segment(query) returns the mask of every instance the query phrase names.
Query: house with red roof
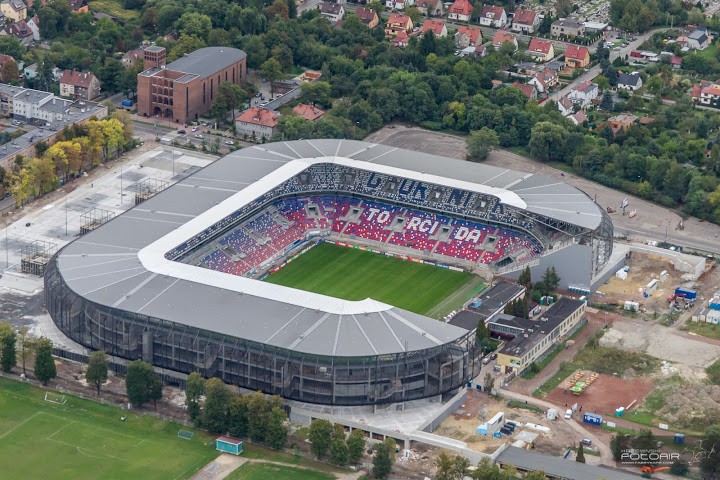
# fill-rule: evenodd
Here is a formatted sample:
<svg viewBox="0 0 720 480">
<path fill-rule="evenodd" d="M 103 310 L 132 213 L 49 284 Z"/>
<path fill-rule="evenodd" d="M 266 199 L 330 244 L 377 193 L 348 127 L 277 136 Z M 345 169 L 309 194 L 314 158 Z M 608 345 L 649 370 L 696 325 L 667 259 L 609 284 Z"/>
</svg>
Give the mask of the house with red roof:
<svg viewBox="0 0 720 480">
<path fill-rule="evenodd" d="M 563 116 L 568 116 L 574 112 L 574 103 L 566 96 L 557 102 L 558 109 Z"/>
<path fill-rule="evenodd" d="M 445 7 L 442 2 L 442 0 L 418 0 L 416 4 L 418 11 L 422 14 L 426 16 L 443 16 L 445 12 Z"/>
<path fill-rule="evenodd" d="M 548 40 L 543 40 L 534 36 L 530 42 L 527 54 L 535 60 L 535 61 L 544 62 L 550 61 L 555 55 L 554 47 L 552 42 Z"/>
<path fill-rule="evenodd" d="M 466 22 L 470 20 L 472 10 L 472 6 L 468 0 L 455 0 L 448 10 L 448 19 L 457 21 Z"/>
<path fill-rule="evenodd" d="M 60 85 L 60 96 L 65 97 L 79 98 L 86 100 L 91 100 L 99 95 L 100 91 L 100 81 L 90 72 L 81 72 L 73 70 L 65 70 L 62 75 L 59 81 Z"/>
<path fill-rule="evenodd" d="M 390 40 L 390 44 L 395 47 L 404 48 L 408 46 L 409 42 L 409 35 L 404 31 L 400 31 Z"/>
<path fill-rule="evenodd" d="M 419 32 L 421 35 L 427 32 L 431 32 L 437 37 L 443 38 L 447 36 L 447 29 L 445 21 L 437 19 L 427 19 L 423 24 Z"/>
<path fill-rule="evenodd" d="M 235 120 L 236 132 L 246 138 L 253 138 L 256 140 L 264 139 L 269 140 L 277 134 L 277 125 L 280 117 L 280 113 L 263 108 L 249 108 L 241 113 Z"/>
<path fill-rule="evenodd" d="M 692 101 L 706 106 L 718 106 L 720 99 L 720 81 L 716 82 L 706 81 L 708 80 L 703 80 L 693 86 L 691 97 Z"/>
<path fill-rule="evenodd" d="M 546 69 L 542 71 L 537 73 L 536 73 L 534 77 L 528 81 L 528 84 L 531 84 L 535 86 L 539 93 L 548 93 L 550 89 L 554 87 L 558 84 L 559 80 L 557 73 L 550 69 Z"/>
<path fill-rule="evenodd" d="M 469 46 L 475 46 L 483 44 L 483 39 L 482 32 L 479 28 L 466 26 L 459 26 L 457 31 L 455 35 L 455 43 L 458 48 L 465 48 Z"/>
<path fill-rule="evenodd" d="M 4 33 L 0 30 L 0 35 L 6 35 L 13 36 L 19 40 L 21 44 L 27 47 L 33 40 L 33 32 L 25 20 L 19 20 L 4 28 Z"/>
<path fill-rule="evenodd" d="M 314 106 L 301 103 L 294 107 L 292 111 L 297 115 L 302 117 L 306 120 L 314 122 L 318 121 L 324 115 L 325 111 Z"/>
<path fill-rule="evenodd" d="M 358 7 L 355 12 L 355 14 L 361 22 L 371 29 L 375 27 L 379 24 L 379 16 L 375 10 L 363 7 Z"/>
<path fill-rule="evenodd" d="M 580 110 L 574 114 L 570 115 L 568 118 L 576 125 L 581 125 L 585 122 L 589 120 L 584 110 Z"/>
<path fill-rule="evenodd" d="M 591 81 L 593 80 L 589 80 L 582 83 L 573 89 L 571 91 L 567 96 L 568 99 L 575 104 L 579 104 L 583 108 L 587 107 L 594 100 L 599 97 L 599 86 Z"/>
<path fill-rule="evenodd" d="M 565 62 L 568 67 L 573 69 L 580 68 L 586 68 L 590 62 L 590 55 L 589 51 L 586 47 L 570 44 L 565 53 Z"/>
<path fill-rule="evenodd" d="M 503 7 L 491 5 L 483 5 L 480 18 L 479 19 L 479 23 L 484 26 L 488 26 L 496 28 L 501 28 L 505 26 L 507 22 L 507 14 Z"/>
<path fill-rule="evenodd" d="M 527 34 L 533 34 L 538 28 L 540 23 L 540 19 L 537 12 L 520 7 L 515 11 L 512 22 L 511 31 Z"/>
<path fill-rule="evenodd" d="M 514 46 L 514 50 L 517 51 L 518 47 L 517 38 L 511 33 L 507 31 L 503 30 L 498 30 L 495 34 L 492 41 L 492 45 L 496 50 L 501 48 L 504 43 L 510 43 Z"/>
<path fill-rule="evenodd" d="M 536 88 L 532 85 L 526 84 L 521 84 L 517 82 L 513 82 L 512 86 L 519 89 L 528 100 L 533 101 L 537 100 L 537 92 Z"/>
<path fill-rule="evenodd" d="M 387 21 L 385 29 L 385 37 L 395 37 L 398 33 L 403 32 L 408 34 L 412 32 L 414 27 L 413 23 L 410 17 L 406 15 L 398 13 L 392 13 Z"/>
</svg>

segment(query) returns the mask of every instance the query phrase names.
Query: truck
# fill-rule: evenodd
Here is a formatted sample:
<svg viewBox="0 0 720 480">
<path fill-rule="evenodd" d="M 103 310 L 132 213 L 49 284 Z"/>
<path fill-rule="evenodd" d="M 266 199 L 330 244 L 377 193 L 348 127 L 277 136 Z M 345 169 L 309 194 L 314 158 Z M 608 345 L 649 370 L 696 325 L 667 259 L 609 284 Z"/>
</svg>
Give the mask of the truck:
<svg viewBox="0 0 720 480">
<path fill-rule="evenodd" d="M 591 413 L 585 413 L 583 417 L 583 422 L 595 425 L 602 425 L 603 420 L 601 415 L 599 415 Z"/>
<path fill-rule="evenodd" d="M 687 300 L 695 300 L 697 296 L 697 292 L 693 290 L 677 287 L 679 288 L 676 288 L 674 293 L 676 297 L 683 298 Z"/>
<path fill-rule="evenodd" d="M 132 107 L 133 105 L 133 101 L 129 100 L 124 100 L 121 102 L 121 106 L 125 109 L 128 109 Z"/>
</svg>

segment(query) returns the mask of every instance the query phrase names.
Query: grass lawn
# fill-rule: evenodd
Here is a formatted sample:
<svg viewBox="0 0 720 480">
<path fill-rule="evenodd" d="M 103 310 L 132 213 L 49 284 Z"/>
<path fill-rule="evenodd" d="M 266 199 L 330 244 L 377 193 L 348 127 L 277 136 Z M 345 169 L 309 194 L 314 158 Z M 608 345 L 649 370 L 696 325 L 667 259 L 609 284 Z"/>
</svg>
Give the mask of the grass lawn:
<svg viewBox="0 0 720 480">
<path fill-rule="evenodd" d="M 720 325 L 703 322 L 696 322 L 688 321 L 682 328 L 682 330 L 694 333 L 710 338 L 716 339 L 720 339 Z"/>
<path fill-rule="evenodd" d="M 483 279 L 472 274 L 404 260 L 353 248 L 343 247 L 324 242 L 319 244 L 267 278 L 268 282 L 353 301 L 369 298 L 420 314 L 440 318 L 461 305 L 484 287 Z"/>
<path fill-rule="evenodd" d="M 226 479 L 229 480 L 265 480 L 269 479 L 278 480 L 331 480 L 336 477 L 325 473 L 272 464 L 260 463 L 246 463 L 231 473 Z"/>
<path fill-rule="evenodd" d="M 134 20 L 139 18 L 139 14 L 137 11 L 124 9 L 120 0 L 91 0 L 91 6 L 94 11 L 111 15 L 120 19 L 120 20 L 127 21 Z"/>
<path fill-rule="evenodd" d="M 27 384 L 0 378 L 0 471 L 3 478 L 14 479 L 40 478 L 44 480 L 121 479 L 160 479 L 167 480 L 188 478 L 218 455 L 208 435 L 198 432 L 191 441 L 177 437 L 178 430 L 187 428 L 149 416 L 138 415 L 77 397 L 65 396 L 66 402 L 62 405 L 44 401 L 45 391 Z M 124 423 L 119 420 L 122 414 L 128 417 Z"/>
</svg>

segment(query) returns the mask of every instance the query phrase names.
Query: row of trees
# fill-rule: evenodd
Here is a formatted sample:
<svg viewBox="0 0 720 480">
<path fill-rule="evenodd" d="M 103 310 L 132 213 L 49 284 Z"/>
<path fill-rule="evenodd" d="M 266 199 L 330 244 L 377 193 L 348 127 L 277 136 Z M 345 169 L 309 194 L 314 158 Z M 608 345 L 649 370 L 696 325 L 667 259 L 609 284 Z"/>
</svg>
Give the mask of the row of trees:
<svg viewBox="0 0 720 480">
<path fill-rule="evenodd" d="M 58 141 L 51 145 L 41 142 L 36 145 L 36 156 L 31 158 L 17 158 L 12 171 L 6 177 L 6 182 L 9 190 L 14 196 L 17 205 L 23 205 L 32 197 L 39 197 L 52 191 L 58 187 L 61 179 L 65 183 L 69 178 L 79 175 L 82 171 L 98 165 L 108 159 L 134 146 L 132 121 L 126 111 L 116 110 L 109 118 L 101 120 L 92 119 L 83 124 L 65 128 L 58 137 Z"/>
<path fill-rule="evenodd" d="M 505 466 L 501 469 L 488 458 L 483 458 L 475 468 L 471 469 L 469 461 L 463 457 L 458 455 L 450 455 L 442 452 L 438 457 L 436 461 L 437 470 L 435 476 L 439 480 L 461 480 L 467 477 L 477 480 L 513 480 L 520 478 L 516 469 L 511 466 Z M 546 480 L 545 474 L 540 471 L 532 471 L 521 477 L 527 480 Z"/>
<path fill-rule="evenodd" d="M 23 375 L 27 374 L 26 364 L 34 357 L 34 377 L 46 386 L 48 381 L 56 377 L 57 373 L 52 354 L 53 343 L 47 337 L 36 338 L 30 335 L 27 326 L 21 326 L 16 332 L 10 324 L 0 322 L 0 366 L 4 372 L 10 372 L 17 366 L 18 356 L 20 357 Z"/>
<path fill-rule="evenodd" d="M 256 442 L 265 444 L 276 449 L 282 449 L 287 441 L 288 431 L 286 423 L 287 415 L 283 408 L 284 402 L 280 396 L 267 397 L 259 391 L 245 395 L 234 393 L 221 379 L 213 378 L 206 380 L 196 371 L 189 375 L 186 384 L 186 400 L 189 414 L 196 426 L 204 428 L 215 434 L 228 434 L 235 437 L 247 437 Z"/>
<path fill-rule="evenodd" d="M 311 422 L 309 430 L 308 437 L 311 443 L 311 450 L 315 456 L 322 459 L 329 458 L 331 462 L 337 465 L 357 464 L 363 456 L 366 445 L 365 437 L 362 431 L 357 429 L 352 431 L 349 436 L 346 437 L 343 426 L 339 425 L 334 425 L 327 420 L 321 419 L 316 419 Z"/>
</svg>

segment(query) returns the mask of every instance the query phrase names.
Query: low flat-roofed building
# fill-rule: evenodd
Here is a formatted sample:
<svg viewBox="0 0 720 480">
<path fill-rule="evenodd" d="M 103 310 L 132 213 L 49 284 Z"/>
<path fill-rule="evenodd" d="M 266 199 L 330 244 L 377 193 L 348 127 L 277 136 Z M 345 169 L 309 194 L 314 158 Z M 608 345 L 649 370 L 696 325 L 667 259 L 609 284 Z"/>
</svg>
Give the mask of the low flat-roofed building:
<svg viewBox="0 0 720 480">
<path fill-rule="evenodd" d="M 566 338 L 583 320 L 586 307 L 586 302 L 566 298 L 562 298 L 542 313 L 538 320 L 527 319 L 505 315 L 499 315 L 487 324 L 491 334 L 509 339 L 499 353 L 497 363 L 505 368 L 506 372 L 520 373 L 540 359 L 555 345 Z"/>
<path fill-rule="evenodd" d="M 525 292 L 525 287 L 521 285 L 509 282 L 504 280 L 500 280 L 494 285 L 486 290 L 475 299 L 467 309 L 478 314 L 487 322 L 502 312 L 508 303 L 521 297 Z M 460 326 L 461 319 L 456 315 L 449 323 Z M 477 326 L 477 321 L 474 322 L 473 329 Z"/>
</svg>

